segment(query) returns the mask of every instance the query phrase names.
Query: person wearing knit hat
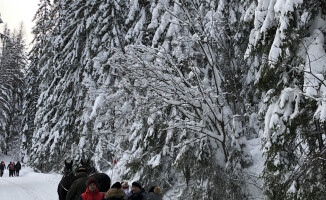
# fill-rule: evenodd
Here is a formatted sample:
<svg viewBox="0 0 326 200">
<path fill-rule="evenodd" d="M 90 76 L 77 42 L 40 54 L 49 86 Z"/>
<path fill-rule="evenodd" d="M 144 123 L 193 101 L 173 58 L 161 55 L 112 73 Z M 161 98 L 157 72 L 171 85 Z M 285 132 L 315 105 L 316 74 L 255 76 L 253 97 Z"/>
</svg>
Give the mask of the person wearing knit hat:
<svg viewBox="0 0 326 200">
<path fill-rule="evenodd" d="M 99 186 L 99 185 L 96 179 L 92 177 L 88 179 L 87 183 L 87 187 L 91 185 L 93 182 L 98 188 Z"/>
<path fill-rule="evenodd" d="M 117 182 L 113 184 L 110 189 L 109 189 L 105 195 L 105 199 L 108 200 L 123 200 L 126 195 L 120 183 L 121 182 Z"/>
<path fill-rule="evenodd" d="M 80 196 L 78 200 L 86 200 L 90 199 L 95 200 L 104 200 L 104 196 L 103 194 L 99 192 L 99 185 L 96 179 L 91 177 L 92 178 L 89 178 L 87 182 L 87 186 L 86 191 L 82 194 Z"/>
<path fill-rule="evenodd" d="M 132 189 L 130 193 L 126 196 L 126 200 L 147 200 L 146 195 L 146 194 L 145 190 L 144 190 L 139 182 L 133 182 L 132 185 Z"/>
<path fill-rule="evenodd" d="M 123 181 L 125 182 L 122 182 L 122 188 L 127 196 L 129 193 L 129 185 L 127 181 Z"/>
<path fill-rule="evenodd" d="M 147 199 L 148 200 L 162 200 L 162 198 L 160 194 L 161 194 L 161 188 L 158 186 L 153 186 L 153 188 L 152 186 L 148 192 Z"/>
<path fill-rule="evenodd" d="M 137 182 L 133 182 L 132 185 L 132 187 L 138 187 L 136 188 L 142 189 L 142 188 L 141 184 Z"/>
</svg>

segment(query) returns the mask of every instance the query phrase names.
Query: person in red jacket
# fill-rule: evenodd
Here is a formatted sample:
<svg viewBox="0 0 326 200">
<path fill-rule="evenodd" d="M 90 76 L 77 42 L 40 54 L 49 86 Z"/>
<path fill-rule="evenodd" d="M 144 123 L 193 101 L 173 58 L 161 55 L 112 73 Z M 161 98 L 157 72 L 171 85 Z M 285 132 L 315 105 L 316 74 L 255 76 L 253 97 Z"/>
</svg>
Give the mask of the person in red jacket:
<svg viewBox="0 0 326 200">
<path fill-rule="evenodd" d="M 99 187 L 98 183 L 95 178 L 92 178 L 92 177 L 88 179 L 87 183 L 87 187 L 85 192 L 81 194 L 78 200 L 104 200 L 104 194 L 99 192 Z"/>
</svg>

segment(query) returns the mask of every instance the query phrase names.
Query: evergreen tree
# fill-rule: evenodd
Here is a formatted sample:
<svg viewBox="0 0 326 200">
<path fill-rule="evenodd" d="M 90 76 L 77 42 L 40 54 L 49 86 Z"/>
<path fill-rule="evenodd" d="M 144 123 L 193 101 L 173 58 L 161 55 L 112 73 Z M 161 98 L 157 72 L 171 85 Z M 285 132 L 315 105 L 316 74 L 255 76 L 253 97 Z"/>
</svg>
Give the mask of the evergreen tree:
<svg viewBox="0 0 326 200">
<path fill-rule="evenodd" d="M 323 38 L 325 9 L 325 2 L 317 1 L 304 2 L 300 1 L 287 2 L 284 6 L 282 1 L 259 1 L 255 10 L 254 28 L 251 33 L 248 51 L 251 56 L 247 58 L 252 61 L 252 71 L 257 70 L 257 79 L 256 84 L 264 99 L 264 105 L 261 109 L 260 114 L 263 118 L 265 123 L 264 136 L 264 152 L 266 156 L 265 168 L 262 175 L 265 184 L 264 189 L 269 199 L 324 199 L 323 168 L 325 168 L 325 163 L 321 159 L 317 167 L 315 162 L 309 162 L 323 151 L 324 142 L 322 138 L 325 133 L 322 127 L 323 120 L 315 112 L 320 100 L 314 100 L 324 93 L 324 89 L 318 85 L 323 85 L 323 69 L 317 64 L 325 59 L 320 54 L 324 54 L 325 50 L 321 48 L 314 52 L 310 49 L 315 49 L 312 44 L 321 47 L 324 42 L 319 39 Z M 310 26 L 313 21 L 317 22 L 319 20 L 323 20 Z M 317 133 L 311 135 L 312 130 Z"/>
<path fill-rule="evenodd" d="M 32 42 L 33 46 L 29 54 L 29 59 L 30 63 L 26 73 L 25 83 L 27 89 L 24 95 L 23 110 L 22 112 L 23 116 L 23 130 L 21 151 L 23 159 L 26 163 L 28 161 L 31 150 L 29 146 L 35 129 L 34 121 L 37 109 L 37 103 L 40 95 L 39 88 L 41 81 L 42 77 L 40 77 L 40 68 L 44 63 L 46 59 L 40 59 L 48 52 L 45 48 L 45 46 L 48 46 L 50 42 L 49 37 L 53 26 L 50 22 L 50 18 L 51 4 L 49 0 L 40 0 L 39 7 L 35 14 L 33 19 L 36 24 L 33 30 L 34 38 Z"/>
<path fill-rule="evenodd" d="M 5 25 L 4 34 L 5 36 L 2 42 L 2 50 L 0 60 L 0 66 L 1 98 L 1 136 L 2 140 L 1 145 L 1 151 L 7 154 L 10 151 L 17 149 L 15 144 L 19 144 L 21 132 L 21 112 L 23 95 L 24 87 L 23 81 L 24 75 L 24 70 L 26 66 L 25 45 L 23 37 L 23 26 L 22 23 L 18 32 L 10 33 L 10 31 Z"/>
<path fill-rule="evenodd" d="M 49 24 L 45 27 L 51 27 L 51 32 L 46 38 L 46 43 L 41 50 L 43 53 L 37 65 L 39 71 L 40 83 L 38 90 L 40 95 L 37 105 L 36 117 L 34 123 L 35 128 L 33 132 L 32 147 L 25 147 L 33 150 L 31 160 L 37 161 L 34 165 L 45 170 L 49 170 L 53 163 L 43 164 L 49 157 L 54 162 L 63 157 L 70 158 L 71 154 L 75 157 L 91 156 L 95 150 L 98 142 L 102 141 L 93 129 L 93 123 L 88 116 L 98 95 L 103 90 L 102 85 L 107 76 L 103 72 L 101 60 L 105 60 L 111 47 L 123 47 L 120 38 L 123 31 L 119 26 L 123 17 L 117 15 L 125 6 L 125 2 L 110 1 L 106 2 L 98 1 L 88 1 L 82 0 L 73 2 L 67 1 L 55 1 L 51 10 Z M 65 150 L 71 147 L 72 152 Z M 36 27 L 36 29 L 41 29 L 43 27 Z M 48 44 L 47 41 L 55 41 Z M 77 145 L 79 148 L 72 148 Z M 40 148 L 44 151 L 39 152 Z"/>
</svg>

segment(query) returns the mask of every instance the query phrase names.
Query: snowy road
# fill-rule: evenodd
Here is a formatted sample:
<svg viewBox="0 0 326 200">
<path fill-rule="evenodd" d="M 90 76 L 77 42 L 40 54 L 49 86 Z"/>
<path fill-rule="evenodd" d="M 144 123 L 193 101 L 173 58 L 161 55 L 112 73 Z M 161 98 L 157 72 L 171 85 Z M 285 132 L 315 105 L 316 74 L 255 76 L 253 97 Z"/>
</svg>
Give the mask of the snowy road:
<svg viewBox="0 0 326 200">
<path fill-rule="evenodd" d="M 61 176 L 57 174 L 45 174 L 33 172 L 32 168 L 22 168 L 21 172 L 19 177 L 9 177 L 8 170 L 5 170 L 5 173 L 3 177 L 0 177 L 0 199 L 3 200 L 23 200 L 21 199 L 28 200 L 58 200 L 57 190 L 57 186 L 61 178 Z"/>
</svg>

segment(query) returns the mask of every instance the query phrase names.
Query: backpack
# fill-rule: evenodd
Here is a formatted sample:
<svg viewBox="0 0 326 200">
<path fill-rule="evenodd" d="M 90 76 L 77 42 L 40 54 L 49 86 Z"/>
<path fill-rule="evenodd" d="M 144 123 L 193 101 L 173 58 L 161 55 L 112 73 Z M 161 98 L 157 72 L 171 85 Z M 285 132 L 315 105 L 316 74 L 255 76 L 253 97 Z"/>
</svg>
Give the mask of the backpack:
<svg viewBox="0 0 326 200">
<path fill-rule="evenodd" d="M 14 170 L 14 165 L 12 164 L 9 165 L 9 170 Z"/>
</svg>

